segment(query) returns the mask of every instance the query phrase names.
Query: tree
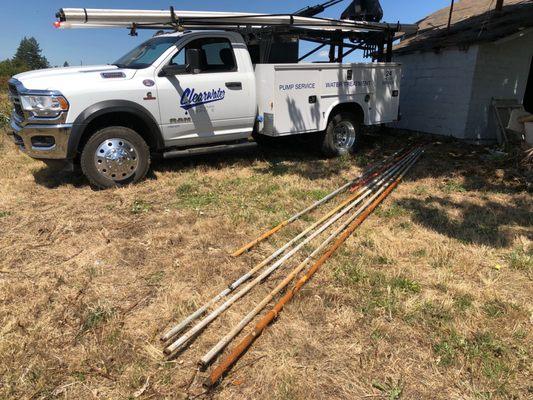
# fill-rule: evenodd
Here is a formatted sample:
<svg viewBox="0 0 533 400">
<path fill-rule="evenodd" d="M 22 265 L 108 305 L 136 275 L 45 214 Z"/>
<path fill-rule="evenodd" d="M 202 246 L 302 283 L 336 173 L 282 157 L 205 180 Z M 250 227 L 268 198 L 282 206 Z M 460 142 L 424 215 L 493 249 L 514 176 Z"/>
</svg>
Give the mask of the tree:
<svg viewBox="0 0 533 400">
<path fill-rule="evenodd" d="M 23 64 L 27 65 L 31 69 L 40 69 L 49 67 L 49 63 L 46 57 L 42 56 L 41 53 L 42 51 L 37 41 L 34 37 L 24 37 L 21 41 L 14 57 L 13 62 L 17 64 Z"/>
<path fill-rule="evenodd" d="M 29 70 L 29 67 L 23 63 L 19 62 L 15 62 L 14 60 L 6 59 L 8 60 L 0 61 L 0 76 L 9 77 L 25 71 Z"/>
<path fill-rule="evenodd" d="M 65 61 L 63 65 L 63 67 L 69 67 L 70 66 L 68 62 L 69 61 Z"/>
</svg>

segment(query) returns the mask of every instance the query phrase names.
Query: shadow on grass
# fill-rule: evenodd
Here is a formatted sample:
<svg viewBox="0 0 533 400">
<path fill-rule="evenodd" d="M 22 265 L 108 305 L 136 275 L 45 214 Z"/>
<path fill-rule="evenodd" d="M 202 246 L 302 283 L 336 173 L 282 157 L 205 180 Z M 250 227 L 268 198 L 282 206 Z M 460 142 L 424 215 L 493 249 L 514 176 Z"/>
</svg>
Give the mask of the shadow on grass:
<svg viewBox="0 0 533 400">
<path fill-rule="evenodd" d="M 365 135 L 360 142 L 359 150 L 355 155 L 336 159 L 325 159 L 319 152 L 315 142 L 304 136 L 284 138 L 275 141 L 273 145 L 258 147 L 254 149 L 239 150 L 167 160 L 155 160 L 152 167 L 153 172 L 192 171 L 200 167 L 220 169 L 232 167 L 250 168 L 257 174 L 276 176 L 295 175 L 311 180 L 322 179 L 335 176 L 354 165 L 363 168 L 386 157 L 399 149 L 412 147 L 416 143 L 426 143 L 426 153 L 403 180 L 409 182 L 418 182 L 424 179 L 431 179 L 430 183 L 417 185 L 413 192 L 426 190 L 426 196 L 414 196 L 401 200 L 398 205 L 410 211 L 414 221 L 449 237 L 468 243 L 476 243 L 497 247 L 509 246 L 511 240 L 509 227 L 513 225 L 514 233 L 520 232 L 531 237 L 532 218 L 533 212 L 525 194 L 532 187 L 512 162 L 501 158 L 494 159 L 481 147 L 427 135 L 398 133 L 392 130 L 386 130 L 380 135 Z M 36 182 L 48 188 L 55 188 L 65 184 L 79 187 L 88 186 L 87 180 L 78 172 L 55 172 L 42 168 L 34 174 Z M 514 195 L 506 204 L 488 197 L 496 194 Z M 152 171 L 147 179 L 158 179 Z M 453 213 L 461 215 L 451 219 Z"/>
<path fill-rule="evenodd" d="M 506 247 L 512 244 L 513 238 L 517 233 L 532 237 L 533 215 L 529 205 L 515 198 L 507 204 L 497 203 L 493 201 L 477 202 L 466 200 L 457 201 L 433 196 L 425 199 L 410 198 L 399 200 L 396 204 L 411 211 L 412 219 L 417 223 L 442 234 L 468 244 L 481 244 L 497 248 Z M 459 211 L 460 218 L 449 218 L 448 211 Z M 509 225 L 516 228 L 511 236 L 508 230 Z"/>
<path fill-rule="evenodd" d="M 311 180 L 327 178 L 341 173 L 349 165 L 355 164 L 359 167 L 364 167 L 371 162 L 375 152 L 381 152 L 381 147 L 373 136 L 366 136 L 362 138 L 359 150 L 354 156 L 336 159 L 327 159 L 320 152 L 315 140 L 309 135 L 278 138 L 268 145 L 260 146 L 252 149 L 227 151 L 208 155 L 198 155 L 166 160 L 155 161 L 152 168 L 157 172 L 166 172 L 179 170 L 186 171 L 201 167 L 206 167 L 220 169 L 230 167 L 248 167 L 258 174 L 269 174 L 274 176 L 297 175 Z M 254 166 L 258 162 L 267 162 L 267 166 Z M 396 150 L 391 149 L 390 153 Z"/>
</svg>

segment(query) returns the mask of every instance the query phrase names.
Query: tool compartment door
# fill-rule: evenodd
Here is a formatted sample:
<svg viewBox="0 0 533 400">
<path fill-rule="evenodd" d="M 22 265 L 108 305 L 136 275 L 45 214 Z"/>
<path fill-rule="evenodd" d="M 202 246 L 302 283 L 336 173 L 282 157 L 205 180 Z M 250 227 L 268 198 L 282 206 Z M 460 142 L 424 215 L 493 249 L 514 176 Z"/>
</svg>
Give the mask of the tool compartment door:
<svg viewBox="0 0 533 400">
<path fill-rule="evenodd" d="M 274 124 L 276 133 L 280 135 L 285 135 L 316 131 L 319 130 L 321 117 L 320 100 L 320 74 L 316 66 L 310 69 L 297 65 L 275 65 L 274 94 Z"/>
</svg>

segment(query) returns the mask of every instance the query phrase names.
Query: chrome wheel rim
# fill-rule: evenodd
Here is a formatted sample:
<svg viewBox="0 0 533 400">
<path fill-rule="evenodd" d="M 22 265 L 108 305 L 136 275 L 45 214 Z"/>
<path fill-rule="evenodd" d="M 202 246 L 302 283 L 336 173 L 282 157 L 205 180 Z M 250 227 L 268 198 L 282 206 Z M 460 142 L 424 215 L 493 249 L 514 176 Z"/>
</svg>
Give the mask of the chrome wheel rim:
<svg viewBox="0 0 533 400">
<path fill-rule="evenodd" d="M 355 142 L 356 138 L 356 131 L 354 126 L 351 122 L 347 121 L 342 121 L 337 124 L 333 130 L 333 140 L 334 144 L 337 149 L 348 150 L 352 148 Z"/>
<path fill-rule="evenodd" d="M 95 166 L 99 173 L 105 177 L 114 181 L 122 181 L 132 176 L 136 171 L 138 167 L 138 152 L 134 145 L 128 141 L 120 138 L 112 138 L 104 140 L 97 148 L 94 157 Z"/>
</svg>

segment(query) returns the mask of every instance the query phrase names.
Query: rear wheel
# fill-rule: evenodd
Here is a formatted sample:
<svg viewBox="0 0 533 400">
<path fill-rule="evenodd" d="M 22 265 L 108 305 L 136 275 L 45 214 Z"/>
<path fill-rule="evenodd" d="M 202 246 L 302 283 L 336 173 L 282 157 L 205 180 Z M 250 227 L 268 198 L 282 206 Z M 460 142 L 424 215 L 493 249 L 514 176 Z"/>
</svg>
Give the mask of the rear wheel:
<svg viewBox="0 0 533 400">
<path fill-rule="evenodd" d="M 101 129 L 92 135 L 84 147 L 81 156 L 81 167 L 83 172 L 92 184 L 99 188 L 117 187 L 138 182 L 146 176 L 150 163 L 150 153 L 148 145 L 138 133 L 128 127 L 112 126 Z"/>
<path fill-rule="evenodd" d="M 324 154 L 329 157 L 341 156 L 355 151 L 359 135 L 359 125 L 354 115 L 346 112 L 340 112 L 333 117 L 329 122 L 322 142 L 321 149 Z"/>
</svg>

